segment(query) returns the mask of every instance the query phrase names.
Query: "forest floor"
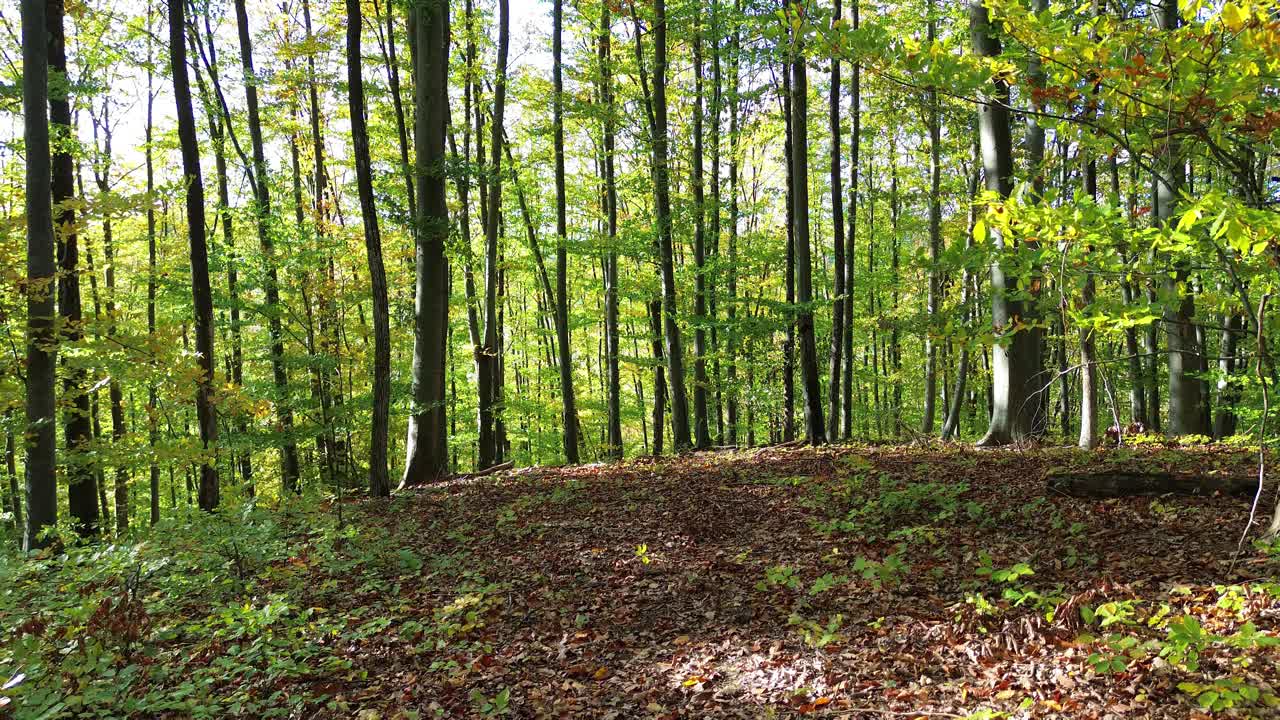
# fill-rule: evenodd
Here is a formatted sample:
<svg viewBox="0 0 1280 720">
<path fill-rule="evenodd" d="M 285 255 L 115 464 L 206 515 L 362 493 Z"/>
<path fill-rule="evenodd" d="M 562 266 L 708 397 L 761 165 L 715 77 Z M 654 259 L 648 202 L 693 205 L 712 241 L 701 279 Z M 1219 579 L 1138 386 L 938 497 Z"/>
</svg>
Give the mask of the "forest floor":
<svg viewBox="0 0 1280 720">
<path fill-rule="evenodd" d="M 1228 641 L 1201 643 L 1196 672 L 1160 653 L 1168 633 L 1160 620 L 1193 615 L 1205 634 L 1231 635 L 1247 622 L 1274 638 L 1280 628 L 1280 586 L 1248 583 L 1276 578 L 1280 565 L 1251 549 L 1232 574 L 1227 571 L 1250 503 L 1238 497 L 1083 499 L 1047 494 L 1044 475 L 1050 468 L 1120 468 L 1245 476 L 1257 472 L 1251 454 L 1201 450 L 980 452 L 857 447 L 698 454 L 676 460 L 513 473 L 424 489 L 397 503 L 395 512 L 368 514 L 428 561 L 421 578 L 402 578 L 398 597 L 353 592 L 327 600 L 393 619 L 387 630 L 350 649 L 354 660 L 375 679 L 355 686 L 335 681 L 329 690 L 355 708 L 408 709 L 457 718 L 507 708 L 515 717 L 634 718 L 766 717 L 808 713 L 846 717 L 1003 717 L 1189 717 L 1202 705 L 1196 687 L 1234 679 L 1259 690 L 1233 703 L 1252 713 L 1268 713 L 1266 694 L 1280 691 L 1280 664 L 1274 647 L 1231 648 Z M 402 628 L 406 619 L 435 619 L 454 603 L 475 609 L 439 653 Z"/>
<path fill-rule="evenodd" d="M 168 635 L 158 660 L 184 668 L 164 685 L 208 671 L 213 678 L 198 692 L 222 715 L 383 719 L 440 717 L 595 718 L 933 717 L 960 718 L 1280 717 L 1280 554 L 1252 546 L 1230 567 L 1251 498 L 1214 496 L 1081 499 L 1047 491 L 1045 472 L 1066 469 L 1163 470 L 1202 476 L 1256 476 L 1255 454 L 1225 449 L 1000 450 L 849 446 L 703 453 L 669 460 L 516 472 L 419 488 L 385 502 L 344 502 L 346 530 L 321 532 L 296 521 L 276 552 L 231 561 L 249 591 L 203 622 L 211 630 Z M 267 640 L 259 656 L 244 653 L 254 638 Z M 246 615 L 265 603 L 275 616 Z M 161 626 L 159 610 L 152 610 L 147 627 Z"/>
</svg>

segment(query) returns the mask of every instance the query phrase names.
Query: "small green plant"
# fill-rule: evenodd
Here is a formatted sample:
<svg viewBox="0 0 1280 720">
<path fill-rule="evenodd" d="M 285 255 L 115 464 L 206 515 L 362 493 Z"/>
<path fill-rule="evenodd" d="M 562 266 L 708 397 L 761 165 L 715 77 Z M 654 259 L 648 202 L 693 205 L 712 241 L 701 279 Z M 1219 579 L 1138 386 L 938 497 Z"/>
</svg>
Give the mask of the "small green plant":
<svg viewBox="0 0 1280 720">
<path fill-rule="evenodd" d="M 795 568 L 779 565 L 766 568 L 765 579 L 757 583 L 756 587 L 760 590 L 782 587 L 792 590 L 798 590 L 800 586 L 800 580 Z"/>
<path fill-rule="evenodd" d="M 643 565 L 648 565 L 651 563 L 652 559 L 649 554 L 647 544 L 640 544 L 635 547 L 635 555 Z"/>
<path fill-rule="evenodd" d="M 840 630 L 843 624 L 843 614 L 836 614 L 829 616 L 825 624 L 806 618 L 798 613 L 793 612 L 788 620 L 788 624 L 799 629 L 806 645 L 815 649 L 821 649 L 841 640 Z"/>
<path fill-rule="evenodd" d="M 1206 710 L 1221 711 L 1240 706 L 1261 705 L 1270 708 L 1280 707 L 1280 697 L 1270 692 L 1265 692 L 1239 678 L 1230 677 L 1216 680 L 1208 684 L 1184 682 L 1178 684 L 1179 690 L 1194 697 L 1198 705 Z"/>
<path fill-rule="evenodd" d="M 509 711 L 510 688 L 505 688 L 494 696 L 488 697 L 478 689 L 472 690 L 470 698 L 477 712 L 485 716 L 506 715 Z"/>
<path fill-rule="evenodd" d="M 848 578 L 842 575 L 838 575 L 828 572 L 816 579 L 807 593 L 811 596 L 817 596 L 843 584 L 847 582 Z"/>
</svg>

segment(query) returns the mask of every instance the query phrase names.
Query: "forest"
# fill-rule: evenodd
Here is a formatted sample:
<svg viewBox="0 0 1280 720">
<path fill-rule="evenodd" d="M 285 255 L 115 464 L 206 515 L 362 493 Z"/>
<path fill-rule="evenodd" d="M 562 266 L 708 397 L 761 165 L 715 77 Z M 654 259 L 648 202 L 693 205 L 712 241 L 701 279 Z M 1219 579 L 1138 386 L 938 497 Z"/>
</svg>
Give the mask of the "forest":
<svg viewBox="0 0 1280 720">
<path fill-rule="evenodd" d="M 0 585 L 0 718 L 785 718 L 1280 717 L 1280 496 L 1274 485 L 1280 285 L 1280 2 L 1272 0 L 213 0 L 22 0 L 0 8 Z"/>
</svg>

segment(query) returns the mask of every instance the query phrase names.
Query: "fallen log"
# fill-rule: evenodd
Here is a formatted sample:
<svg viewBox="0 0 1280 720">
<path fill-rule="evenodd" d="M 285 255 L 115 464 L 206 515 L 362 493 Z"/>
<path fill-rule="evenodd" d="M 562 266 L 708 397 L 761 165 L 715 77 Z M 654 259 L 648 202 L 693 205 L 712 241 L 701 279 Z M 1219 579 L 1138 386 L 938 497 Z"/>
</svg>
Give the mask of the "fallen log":
<svg viewBox="0 0 1280 720">
<path fill-rule="evenodd" d="M 1046 476 L 1048 490 L 1076 497 L 1095 498 L 1105 498 L 1166 495 L 1201 496 L 1217 494 L 1236 496 L 1252 496 L 1257 488 L 1257 479 L 1243 476 L 1219 476 L 1185 475 L 1163 472 L 1142 473 L 1132 472 L 1096 472 L 1086 473 L 1064 472 L 1050 472 Z"/>
</svg>

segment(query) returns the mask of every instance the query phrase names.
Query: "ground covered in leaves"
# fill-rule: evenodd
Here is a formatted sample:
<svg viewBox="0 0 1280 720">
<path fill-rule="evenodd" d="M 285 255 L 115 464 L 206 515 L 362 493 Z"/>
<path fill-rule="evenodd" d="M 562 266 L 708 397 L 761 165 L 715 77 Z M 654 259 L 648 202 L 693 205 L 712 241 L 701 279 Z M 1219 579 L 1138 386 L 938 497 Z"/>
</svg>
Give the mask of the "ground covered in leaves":
<svg viewBox="0 0 1280 720">
<path fill-rule="evenodd" d="M 587 718 L 936 717 L 983 718 L 1280 717 L 1280 553 L 1252 545 L 1231 565 L 1249 510 L 1249 497 L 1161 497 L 1085 500 L 1048 492 L 1045 473 L 1065 469 L 1157 470 L 1199 476 L 1256 475 L 1256 457 L 1244 451 L 1192 449 L 986 451 L 857 447 L 820 449 L 765 449 L 457 480 L 400 494 L 390 502 L 346 501 L 340 529 L 332 505 L 253 509 L 215 519 L 194 515 L 136 543 L 75 549 L 66 556 L 0 564 L 0 682 L 0 717 L 311 717 L 375 719 L 449 717 Z"/>
</svg>

